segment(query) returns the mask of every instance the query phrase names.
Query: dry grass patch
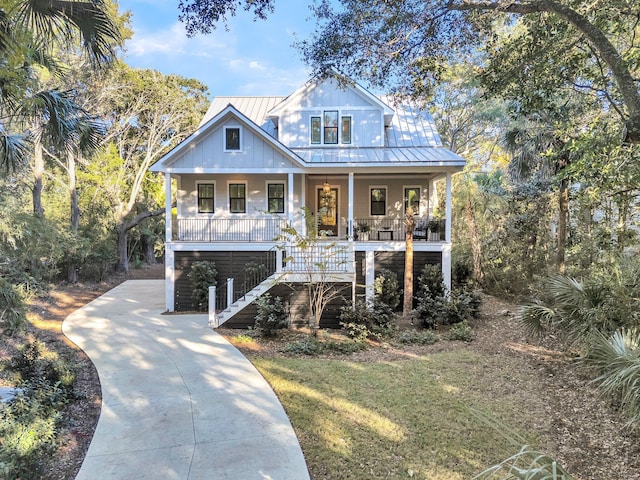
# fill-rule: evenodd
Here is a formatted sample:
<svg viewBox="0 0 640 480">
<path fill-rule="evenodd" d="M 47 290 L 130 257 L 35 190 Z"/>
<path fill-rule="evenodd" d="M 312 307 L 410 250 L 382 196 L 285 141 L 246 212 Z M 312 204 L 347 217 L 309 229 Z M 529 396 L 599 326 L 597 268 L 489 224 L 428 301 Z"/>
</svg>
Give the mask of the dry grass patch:
<svg viewBox="0 0 640 480">
<path fill-rule="evenodd" d="M 486 426 L 470 412 L 470 407 L 495 415 L 512 427 L 517 424 L 520 406 L 503 399 L 492 399 L 479 389 L 471 365 L 481 362 L 479 356 L 469 350 L 429 355 L 415 360 L 363 363 L 317 358 L 252 358 L 253 362 L 272 385 L 286 409 L 298 434 L 313 479 L 419 478 L 433 480 L 467 479 L 513 453 L 513 447 L 492 429 Z"/>
</svg>

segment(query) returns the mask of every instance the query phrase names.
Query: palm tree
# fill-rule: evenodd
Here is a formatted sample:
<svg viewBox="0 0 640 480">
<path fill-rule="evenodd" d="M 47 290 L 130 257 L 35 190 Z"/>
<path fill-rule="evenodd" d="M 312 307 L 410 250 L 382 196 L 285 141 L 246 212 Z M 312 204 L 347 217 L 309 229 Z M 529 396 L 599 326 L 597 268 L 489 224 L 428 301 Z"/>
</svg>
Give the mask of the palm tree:
<svg viewBox="0 0 640 480">
<path fill-rule="evenodd" d="M 565 172 L 567 167 L 571 164 L 572 157 L 565 137 L 554 124 L 553 119 L 544 115 L 540 117 L 531 117 L 505 133 L 505 142 L 507 149 L 511 151 L 513 155 L 508 171 L 511 178 L 517 181 L 524 181 L 536 178 L 548 180 L 554 178 L 559 180 L 558 197 L 558 222 L 556 260 L 557 271 L 562 275 L 566 270 L 566 249 L 568 233 L 569 213 L 569 179 Z"/>
<path fill-rule="evenodd" d="M 38 76 L 33 67 L 37 65 L 44 67 L 53 74 L 60 76 L 63 72 L 56 60 L 56 52 L 67 51 L 78 46 L 85 51 L 93 67 L 107 66 L 115 57 L 115 50 L 122 40 L 120 29 L 114 20 L 116 11 L 102 0 L 19 0 L 0 8 L 0 144 L 0 164 L 7 171 L 14 169 L 24 162 L 29 135 L 23 132 L 27 127 L 27 118 L 32 118 L 30 110 L 26 112 L 22 105 L 42 101 L 43 97 L 30 97 L 29 92 L 38 90 Z M 42 153 L 35 150 L 34 154 L 38 156 Z M 37 132 L 33 132 L 37 144 Z M 38 157 L 35 163 L 41 163 Z"/>
</svg>

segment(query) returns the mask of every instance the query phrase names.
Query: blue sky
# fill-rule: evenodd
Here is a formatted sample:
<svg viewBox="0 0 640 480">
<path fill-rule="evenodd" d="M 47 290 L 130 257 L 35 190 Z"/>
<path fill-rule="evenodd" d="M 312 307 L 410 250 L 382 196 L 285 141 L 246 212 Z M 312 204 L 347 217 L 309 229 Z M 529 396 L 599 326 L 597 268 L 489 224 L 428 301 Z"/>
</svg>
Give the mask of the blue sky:
<svg viewBox="0 0 640 480">
<path fill-rule="evenodd" d="M 129 11 L 133 12 L 132 25 L 135 34 L 126 44 L 125 59 L 130 66 L 142 68 L 153 68 L 166 74 L 173 73 L 200 80 L 209 87 L 210 96 L 288 95 L 308 79 L 310 72 L 302 60 L 297 50 L 290 45 L 297 39 L 304 39 L 313 31 L 314 23 L 308 6 L 310 2 L 303 0 L 276 0 L 275 11 L 267 20 L 252 20 L 254 15 L 239 8 L 237 16 L 230 19 L 228 32 L 222 24 L 211 34 L 187 38 L 184 27 L 178 20 L 177 0 L 119 0 L 120 12 Z"/>
</svg>

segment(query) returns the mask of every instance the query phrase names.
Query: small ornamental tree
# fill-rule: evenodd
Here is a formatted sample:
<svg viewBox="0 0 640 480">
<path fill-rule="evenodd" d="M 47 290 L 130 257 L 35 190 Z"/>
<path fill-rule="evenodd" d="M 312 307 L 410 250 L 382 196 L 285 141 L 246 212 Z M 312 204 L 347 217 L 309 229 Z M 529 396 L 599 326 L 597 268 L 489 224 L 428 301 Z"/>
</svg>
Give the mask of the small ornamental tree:
<svg viewBox="0 0 640 480">
<path fill-rule="evenodd" d="M 301 275 L 308 294 L 309 310 L 309 325 L 314 335 L 316 335 L 323 312 L 331 301 L 340 296 L 350 285 L 341 284 L 337 274 L 346 270 L 348 259 L 347 248 L 339 245 L 336 241 L 327 241 L 326 232 L 318 231 L 314 216 L 308 208 L 302 208 L 307 228 L 307 234 L 300 233 L 291 225 L 286 225 L 278 239 L 281 243 L 279 248 L 291 252 L 284 260 L 287 264 L 287 270 L 296 275 Z"/>
<path fill-rule="evenodd" d="M 214 262 L 206 261 L 196 261 L 191 265 L 191 269 L 188 276 L 192 290 L 191 296 L 196 310 L 201 311 L 206 311 L 208 308 L 208 302 L 209 286 L 217 286 L 217 272 Z"/>
</svg>

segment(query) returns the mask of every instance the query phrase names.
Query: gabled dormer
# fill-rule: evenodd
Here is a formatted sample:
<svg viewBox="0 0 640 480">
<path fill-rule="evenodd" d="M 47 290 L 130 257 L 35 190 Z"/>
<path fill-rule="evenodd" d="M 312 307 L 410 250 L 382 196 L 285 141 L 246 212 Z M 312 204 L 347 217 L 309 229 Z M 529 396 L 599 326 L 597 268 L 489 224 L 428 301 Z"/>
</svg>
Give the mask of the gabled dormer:
<svg viewBox="0 0 640 480">
<path fill-rule="evenodd" d="M 269 112 L 269 117 L 276 126 L 278 140 L 290 148 L 340 148 L 363 147 L 384 147 L 385 126 L 389 126 L 395 112 L 378 98 L 357 84 L 350 82 L 343 85 L 333 78 L 321 80 L 314 79 L 304 85 Z"/>
</svg>

